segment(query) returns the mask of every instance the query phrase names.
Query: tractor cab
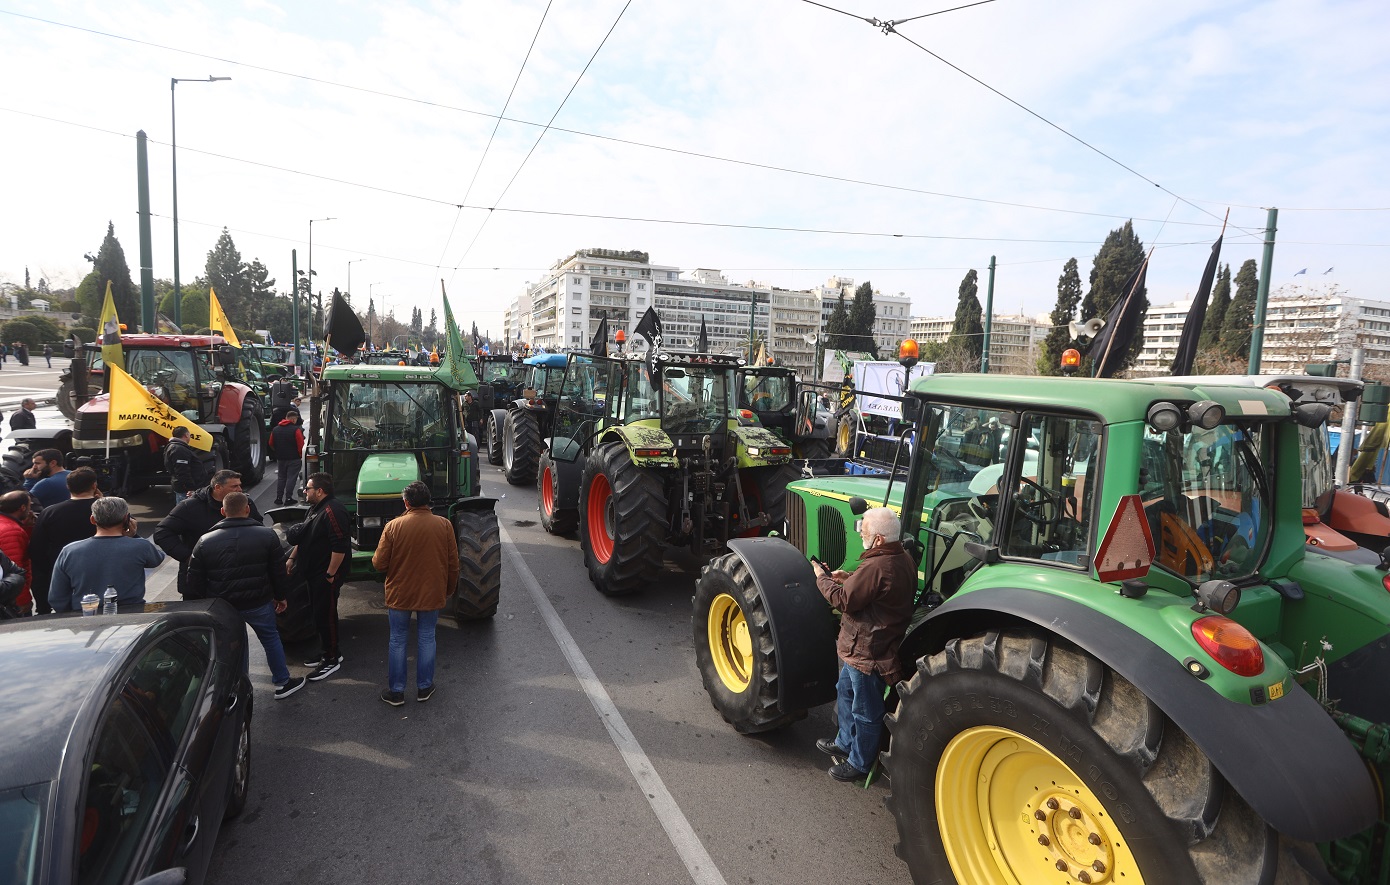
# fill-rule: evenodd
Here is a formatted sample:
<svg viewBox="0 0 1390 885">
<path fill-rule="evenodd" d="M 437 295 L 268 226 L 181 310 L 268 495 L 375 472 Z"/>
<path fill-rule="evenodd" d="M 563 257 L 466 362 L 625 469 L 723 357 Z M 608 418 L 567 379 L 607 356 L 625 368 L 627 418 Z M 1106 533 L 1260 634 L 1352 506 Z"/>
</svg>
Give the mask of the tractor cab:
<svg viewBox="0 0 1390 885">
<path fill-rule="evenodd" d="M 747 411 L 753 420 L 777 433 L 784 439 L 790 440 L 794 429 L 796 402 L 795 396 L 796 380 L 794 373 L 789 369 L 774 366 L 742 367 L 738 373 L 738 383 L 739 409 Z"/>
</svg>

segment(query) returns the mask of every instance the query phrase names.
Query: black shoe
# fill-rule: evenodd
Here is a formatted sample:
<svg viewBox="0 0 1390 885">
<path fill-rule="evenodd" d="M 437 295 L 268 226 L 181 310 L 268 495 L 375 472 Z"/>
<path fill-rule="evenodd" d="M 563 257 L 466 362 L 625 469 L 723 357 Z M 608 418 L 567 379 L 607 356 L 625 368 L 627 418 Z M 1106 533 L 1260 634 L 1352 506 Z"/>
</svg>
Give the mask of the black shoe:
<svg viewBox="0 0 1390 885">
<path fill-rule="evenodd" d="M 868 775 L 855 768 L 846 760 L 831 767 L 828 771 L 831 777 L 838 781 L 845 782 L 852 782 L 866 779 Z"/>
<path fill-rule="evenodd" d="M 388 689 L 383 689 L 380 695 L 381 700 L 393 706 L 402 706 L 405 702 L 404 692 L 393 692 Z"/>
<path fill-rule="evenodd" d="M 276 687 L 274 693 L 274 698 L 278 700 L 286 698 L 303 688 L 306 684 L 305 678 L 301 677 L 292 678 L 282 685 Z"/>
<path fill-rule="evenodd" d="M 417 702 L 424 702 L 428 700 L 434 692 L 435 688 L 434 685 L 426 688 L 417 688 Z"/>
<path fill-rule="evenodd" d="M 275 506 L 280 506 L 284 504 L 284 503 L 280 498 L 276 498 L 273 502 Z"/>
<path fill-rule="evenodd" d="M 307 677 L 310 681 L 320 681 L 327 678 L 340 669 L 343 658 L 340 654 L 336 659 L 331 659 L 327 660 L 319 667 Z"/>
<path fill-rule="evenodd" d="M 320 654 L 317 658 L 303 662 L 303 666 L 315 670 L 319 669 L 329 662 L 326 656 Z M 338 661 L 340 664 L 345 661 L 345 656 L 339 654 Z"/>
<path fill-rule="evenodd" d="M 833 739 L 822 738 L 817 740 L 816 744 L 816 748 L 822 752 L 834 758 L 839 759 L 848 760 L 849 756 L 849 752 L 840 748 Z"/>
</svg>

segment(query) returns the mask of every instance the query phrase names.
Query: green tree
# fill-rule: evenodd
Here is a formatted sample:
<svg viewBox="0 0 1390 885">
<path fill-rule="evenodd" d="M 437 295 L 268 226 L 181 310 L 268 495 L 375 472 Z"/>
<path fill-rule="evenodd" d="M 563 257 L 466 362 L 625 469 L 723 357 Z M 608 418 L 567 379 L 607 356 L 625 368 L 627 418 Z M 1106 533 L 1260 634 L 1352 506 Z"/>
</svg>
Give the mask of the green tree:
<svg viewBox="0 0 1390 885">
<path fill-rule="evenodd" d="M 825 349 L 829 351 L 854 349 L 846 335 L 851 331 L 849 327 L 849 314 L 846 304 L 846 297 L 843 289 L 827 322 L 825 332 L 826 337 Z"/>
<path fill-rule="evenodd" d="M 426 345 L 431 346 L 439 339 L 440 335 L 438 328 L 438 319 L 435 309 L 432 308 L 428 325 L 424 327 L 423 338 Z"/>
<path fill-rule="evenodd" d="M 1090 287 L 1082 303 L 1081 318 L 1085 320 L 1106 316 L 1114 305 L 1125 295 L 1124 287 L 1130 276 L 1144 261 L 1144 246 L 1134 232 L 1132 222 L 1127 220 L 1122 227 L 1111 231 L 1095 256 L 1089 279 Z M 1120 367 L 1120 372 L 1132 364 L 1143 346 L 1142 319 L 1147 314 L 1148 304 L 1146 288 L 1142 288 L 1134 295 L 1138 300 L 1136 307 L 1140 320 L 1128 350 Z"/>
<path fill-rule="evenodd" d="M 80 313 L 82 309 L 80 303 L 74 300 L 65 300 L 59 305 L 59 309 L 64 312 L 71 313 Z"/>
<path fill-rule="evenodd" d="M 114 233 L 114 224 L 109 221 L 107 233 L 96 256 L 85 256 L 93 262 L 96 279 L 87 291 L 88 302 L 78 298 L 83 305 L 83 312 L 99 318 L 107 283 L 111 283 L 113 299 L 120 320 L 133 328 L 138 324 L 140 316 L 138 293 L 132 280 L 124 252 Z M 85 278 L 83 284 L 88 284 Z"/>
<path fill-rule="evenodd" d="M 1037 365 L 1038 373 L 1044 375 L 1061 375 L 1061 355 L 1071 345 L 1072 339 L 1070 324 L 1075 318 L 1076 310 L 1082 299 L 1082 293 L 1078 262 L 1074 257 L 1066 262 L 1058 282 L 1056 303 L 1050 317 L 1052 327 L 1042 345 Z"/>
<path fill-rule="evenodd" d="M 978 370 L 983 351 L 983 335 L 982 308 L 978 298 L 978 275 L 976 269 L 970 269 L 960 284 L 958 291 L 958 302 L 953 326 L 947 341 L 949 351 L 953 352 L 967 365 L 973 363 L 974 369 L 964 369 L 970 371 Z"/>
<path fill-rule="evenodd" d="M 39 330 L 31 323 L 25 320 L 15 319 L 4 323 L 0 328 L 0 339 L 7 345 L 17 342 L 23 342 L 31 347 L 42 342 Z"/>
<path fill-rule="evenodd" d="M 181 326 L 185 333 L 195 333 L 207 328 L 209 324 L 209 300 L 206 292 L 190 291 L 182 294 L 181 311 Z"/>
<path fill-rule="evenodd" d="M 246 268 L 250 297 L 247 314 L 247 319 L 253 328 L 262 326 L 271 302 L 275 295 L 275 279 L 268 277 L 268 269 L 256 257 Z"/>
<path fill-rule="evenodd" d="M 293 342 L 293 318 L 294 302 L 287 296 L 274 296 L 267 301 L 262 311 L 261 322 L 264 324 L 260 327 L 269 331 L 276 341 L 283 342 Z"/>
<path fill-rule="evenodd" d="M 209 287 L 217 293 L 218 300 L 234 328 L 239 323 L 244 323 L 249 319 L 253 298 L 253 285 L 248 266 L 243 261 L 228 231 L 225 227 L 207 256 L 204 276 L 196 281 L 199 287 Z M 183 319 L 186 325 L 190 320 L 185 316 Z"/>
<path fill-rule="evenodd" d="M 1220 351 L 1229 358 L 1249 359 L 1254 307 L 1259 282 L 1256 260 L 1248 259 L 1243 263 L 1234 280 L 1236 293 L 1225 313 L 1220 340 Z"/>
<path fill-rule="evenodd" d="M 35 327 L 38 335 L 38 343 L 59 343 L 66 337 L 66 333 L 50 319 L 44 316 L 35 314 L 23 316 L 19 318 Z"/>
<path fill-rule="evenodd" d="M 871 358 L 877 359 L 877 345 L 873 335 L 876 315 L 876 310 L 873 300 L 873 290 L 871 282 L 867 280 L 856 288 L 853 301 L 849 308 L 847 317 L 848 335 L 852 336 L 850 349 L 869 353 Z"/>
<path fill-rule="evenodd" d="M 1231 271 L 1229 263 L 1224 263 L 1218 269 L 1199 342 L 1199 350 L 1213 350 L 1218 349 L 1225 320 L 1231 301 Z"/>
</svg>

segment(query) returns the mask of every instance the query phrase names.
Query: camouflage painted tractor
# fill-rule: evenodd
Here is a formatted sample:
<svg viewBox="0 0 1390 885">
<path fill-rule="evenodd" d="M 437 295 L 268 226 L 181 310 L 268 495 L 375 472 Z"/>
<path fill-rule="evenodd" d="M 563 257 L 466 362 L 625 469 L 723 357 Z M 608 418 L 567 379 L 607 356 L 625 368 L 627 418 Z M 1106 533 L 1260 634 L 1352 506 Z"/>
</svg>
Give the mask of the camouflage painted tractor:
<svg viewBox="0 0 1390 885">
<path fill-rule="evenodd" d="M 545 530 L 558 534 L 577 529 L 591 581 L 605 595 L 618 596 L 645 588 L 660 572 L 664 545 L 682 545 L 699 557 L 723 551 L 729 538 L 762 535 L 783 525 L 786 483 L 799 474 L 790 466 L 791 448 L 767 429 L 740 420 L 736 406 L 738 358 L 663 352 L 654 362 L 570 354 L 558 403 L 554 432 L 541 459 L 538 481 L 539 510 Z"/>
<path fill-rule="evenodd" d="M 494 499 L 481 497 L 476 439 L 465 433 L 461 422 L 462 392 L 476 387 L 476 379 L 465 363 L 456 380 L 448 369 L 332 363 L 321 373 L 319 394 L 312 399 L 311 409 L 323 418 L 316 439 L 305 445 L 306 469 L 333 475 L 336 495 L 352 516 L 352 550 L 348 580 L 385 580 L 370 564 L 386 522 L 405 511 L 401 493 L 408 483 L 422 481 L 431 489 L 433 511 L 454 524 L 460 559 L 460 578 L 450 606 L 459 621 L 492 618 L 500 602 L 501 544 Z M 302 521 L 309 508 L 291 506 L 268 511 L 276 524 Z"/>
<path fill-rule="evenodd" d="M 786 537 L 730 541 L 731 552 L 710 562 L 697 585 L 693 622 L 698 667 L 715 708 L 741 733 L 782 727 L 835 698 L 837 617 L 815 590 L 810 555 L 834 568 L 858 561 L 858 514 L 885 503 L 901 515 L 904 543 L 919 562 L 916 610 L 900 652 L 908 677 L 891 694 L 882 765 L 892 780 L 887 802 L 901 837 L 897 849 L 917 883 L 1384 883 L 1390 880 L 1384 785 L 1390 773 L 1390 581 L 1386 564 L 1357 564 L 1304 545 L 1300 431 L 1327 419 L 1325 403 L 1295 402 L 1277 390 L 1193 380 L 1122 381 L 943 375 L 914 381 L 904 415 L 917 434 L 902 439 L 904 469 L 882 476 L 823 477 L 792 483 L 788 494 Z"/>
<path fill-rule="evenodd" d="M 543 354 L 526 358 L 523 362 L 527 372 L 516 399 L 507 403 L 501 431 L 501 462 L 507 483 L 514 485 L 529 485 L 536 482 L 544 440 L 550 437 L 567 360 L 564 354 Z"/>
</svg>

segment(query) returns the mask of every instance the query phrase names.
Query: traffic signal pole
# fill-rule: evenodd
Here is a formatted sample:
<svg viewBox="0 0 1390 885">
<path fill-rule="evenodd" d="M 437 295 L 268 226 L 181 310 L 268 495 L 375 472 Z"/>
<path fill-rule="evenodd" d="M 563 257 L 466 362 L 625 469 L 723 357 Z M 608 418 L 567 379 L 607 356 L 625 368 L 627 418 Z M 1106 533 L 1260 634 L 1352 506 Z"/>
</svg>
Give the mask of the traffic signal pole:
<svg viewBox="0 0 1390 885">
<path fill-rule="evenodd" d="M 1260 373 L 1263 334 L 1270 283 L 1276 229 L 1278 212 L 1277 208 L 1269 208 L 1268 213 L 1261 267 L 1253 318 L 1247 375 L 1256 375 Z"/>
</svg>

